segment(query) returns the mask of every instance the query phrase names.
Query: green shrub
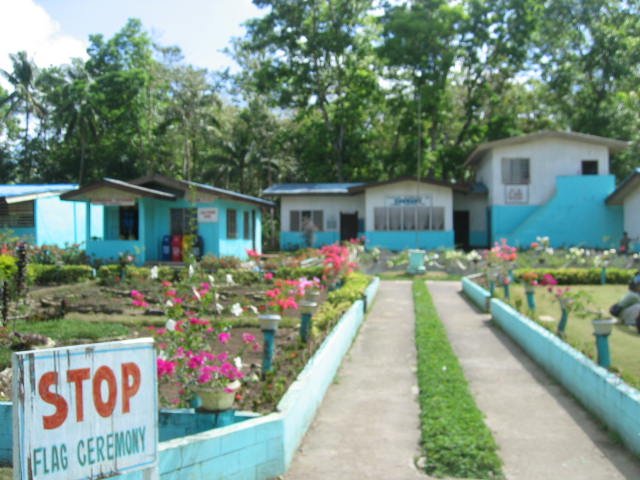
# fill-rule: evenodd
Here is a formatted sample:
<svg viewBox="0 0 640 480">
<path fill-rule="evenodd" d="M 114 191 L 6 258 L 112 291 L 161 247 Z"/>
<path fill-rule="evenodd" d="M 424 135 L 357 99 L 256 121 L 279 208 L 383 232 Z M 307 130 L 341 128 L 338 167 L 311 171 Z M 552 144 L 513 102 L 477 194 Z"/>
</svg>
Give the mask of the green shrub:
<svg viewBox="0 0 640 480">
<path fill-rule="evenodd" d="M 551 274 L 557 280 L 559 285 L 592 285 L 601 283 L 601 268 L 568 268 L 554 269 L 537 268 L 533 269 L 518 269 L 514 272 L 516 279 L 520 280 L 522 274 L 528 271 L 538 272 L 539 278 L 546 274 Z M 616 268 L 606 268 L 606 279 L 607 283 L 616 284 L 628 284 L 635 274 L 635 270 Z"/>
<path fill-rule="evenodd" d="M 320 278 L 323 274 L 323 268 L 322 264 L 317 266 L 303 267 L 281 267 L 277 269 L 274 273 L 276 278 L 291 279 L 296 279 L 300 278 L 305 277 L 310 279 L 315 277 Z"/>
<path fill-rule="evenodd" d="M 487 479 L 502 478 L 501 462 L 497 454 L 497 446 L 470 392 L 460 364 L 450 345 L 444 327 L 440 321 L 427 288 L 423 280 L 415 279 L 413 285 L 416 319 L 416 343 L 418 354 L 418 382 L 420 390 L 419 398 L 421 413 L 422 448 L 427 460 L 425 470 L 428 475 L 439 476 Z"/>
<path fill-rule="evenodd" d="M 12 281 L 16 274 L 17 270 L 16 258 L 12 256 L 8 255 L 0 255 L 0 281 Z"/>
<path fill-rule="evenodd" d="M 353 272 L 346 277 L 344 284 L 341 288 L 333 291 L 328 294 L 328 302 L 337 303 L 345 302 L 352 303 L 362 298 L 364 292 L 371 280 L 370 276 L 361 273 Z"/>
<path fill-rule="evenodd" d="M 87 265 L 53 265 L 29 264 L 27 267 L 27 276 L 29 283 L 37 285 L 43 285 L 62 284 L 75 283 L 86 280 L 91 279 L 93 275 L 93 268 Z"/>
</svg>

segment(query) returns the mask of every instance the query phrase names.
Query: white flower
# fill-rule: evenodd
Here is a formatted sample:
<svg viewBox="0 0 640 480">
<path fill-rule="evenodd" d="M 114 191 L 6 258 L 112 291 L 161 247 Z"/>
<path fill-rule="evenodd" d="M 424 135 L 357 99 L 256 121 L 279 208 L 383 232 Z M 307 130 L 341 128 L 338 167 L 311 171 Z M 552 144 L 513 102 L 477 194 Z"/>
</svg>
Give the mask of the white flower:
<svg viewBox="0 0 640 480">
<path fill-rule="evenodd" d="M 236 380 L 226 385 L 226 389 L 229 390 L 234 391 L 238 390 L 241 386 L 241 384 L 239 380 Z"/>
<path fill-rule="evenodd" d="M 211 286 L 214 286 L 215 284 L 215 280 L 213 276 L 214 275 L 209 274 L 208 277 L 209 282 Z"/>
<path fill-rule="evenodd" d="M 194 287 L 192 287 L 192 292 L 194 296 L 199 301 L 201 301 L 201 296 L 198 290 Z"/>
<path fill-rule="evenodd" d="M 169 308 L 173 307 L 174 305 L 171 299 L 167 299 L 165 303 L 165 306 Z"/>
<path fill-rule="evenodd" d="M 195 273 L 195 269 L 193 265 L 191 263 L 188 268 L 188 275 L 190 279 Z"/>
<path fill-rule="evenodd" d="M 235 283 L 231 274 L 226 274 L 226 277 L 225 277 L 227 285 L 234 285 Z"/>
<path fill-rule="evenodd" d="M 239 370 L 242 369 L 243 365 L 241 357 L 238 356 L 234 358 L 234 363 L 235 367 Z"/>
<path fill-rule="evenodd" d="M 230 311 L 233 315 L 237 317 L 242 314 L 243 310 L 243 309 L 239 303 L 234 303 L 231 308 Z"/>
<path fill-rule="evenodd" d="M 260 314 L 258 308 L 253 305 L 249 305 L 248 308 L 256 315 Z"/>
<path fill-rule="evenodd" d="M 221 303 L 216 303 L 215 306 L 216 310 L 218 314 L 221 314 L 224 309 L 223 305 L 219 304 Z"/>
<path fill-rule="evenodd" d="M 150 279 L 154 280 L 158 279 L 159 271 L 157 264 L 150 269 Z"/>
<path fill-rule="evenodd" d="M 175 331 L 177 323 L 176 321 L 172 319 L 168 319 L 165 325 L 165 328 L 169 331 Z"/>
</svg>

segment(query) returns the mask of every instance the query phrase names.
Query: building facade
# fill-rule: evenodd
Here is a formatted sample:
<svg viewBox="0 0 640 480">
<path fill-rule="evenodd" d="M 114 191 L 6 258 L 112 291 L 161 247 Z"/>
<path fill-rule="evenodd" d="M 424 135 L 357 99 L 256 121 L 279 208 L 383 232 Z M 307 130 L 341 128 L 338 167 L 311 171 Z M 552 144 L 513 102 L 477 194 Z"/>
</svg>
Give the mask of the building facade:
<svg viewBox="0 0 640 480">
<path fill-rule="evenodd" d="M 248 248 L 261 253 L 262 237 L 262 210 L 273 208 L 272 202 L 203 184 L 173 179 L 158 175 L 152 175 L 128 182 L 106 178 L 101 181 L 64 194 L 62 198 L 71 202 L 102 207 L 102 216 L 97 221 L 90 216 L 85 220 L 88 253 L 98 259 L 115 260 L 125 253 L 133 255 L 137 264 L 164 261 L 182 261 L 182 252 L 193 243 L 199 255 L 235 256 L 245 260 Z"/>
<path fill-rule="evenodd" d="M 0 231 L 8 236 L 14 236 L 34 245 L 56 245 L 60 247 L 71 244 L 82 244 L 87 241 L 85 226 L 87 215 L 87 206 L 82 204 L 72 204 L 61 201 L 60 195 L 77 188 L 76 184 L 53 184 L 43 185 L 21 184 L 19 185 L 0 185 Z M 94 209 L 94 216 L 100 215 L 99 209 Z"/>
</svg>

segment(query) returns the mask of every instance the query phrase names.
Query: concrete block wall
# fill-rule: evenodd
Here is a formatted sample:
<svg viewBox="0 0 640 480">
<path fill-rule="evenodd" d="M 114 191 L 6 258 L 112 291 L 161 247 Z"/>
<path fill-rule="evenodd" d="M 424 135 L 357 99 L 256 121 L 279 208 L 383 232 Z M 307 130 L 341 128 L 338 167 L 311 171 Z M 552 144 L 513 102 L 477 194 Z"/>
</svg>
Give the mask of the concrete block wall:
<svg viewBox="0 0 640 480">
<path fill-rule="evenodd" d="M 619 434 L 627 448 L 640 456 L 640 392 L 624 383 L 620 378 L 601 367 L 550 332 L 515 310 L 500 300 L 491 299 L 491 311 L 494 321 L 541 366 L 570 392 L 590 411 L 611 429 Z"/>
<path fill-rule="evenodd" d="M 279 403 L 277 412 L 262 417 L 248 418 L 250 414 L 238 415 L 240 422 L 232 425 L 165 441 L 159 442 L 159 473 L 161 479 L 239 479 L 256 480 L 272 478 L 284 474 L 296 451 L 341 363 L 343 356 L 348 350 L 364 318 L 363 301 L 357 301 L 340 320 Z M 6 457 L 6 464 L 11 462 L 12 449 L 11 434 L 11 403 L 0 404 L 0 461 Z M 163 428 L 188 430 L 202 427 L 176 415 Z M 379 285 L 377 277 L 366 290 L 367 304 L 372 304 Z M 143 473 L 139 471 L 114 477 L 123 480 L 143 480 Z M 175 435 L 173 431 L 166 436 Z"/>
<path fill-rule="evenodd" d="M 464 277 L 462 280 L 463 291 L 468 298 L 472 301 L 474 305 L 482 311 L 487 313 L 490 297 L 490 293 L 486 290 L 478 285 L 470 278 Z"/>
</svg>

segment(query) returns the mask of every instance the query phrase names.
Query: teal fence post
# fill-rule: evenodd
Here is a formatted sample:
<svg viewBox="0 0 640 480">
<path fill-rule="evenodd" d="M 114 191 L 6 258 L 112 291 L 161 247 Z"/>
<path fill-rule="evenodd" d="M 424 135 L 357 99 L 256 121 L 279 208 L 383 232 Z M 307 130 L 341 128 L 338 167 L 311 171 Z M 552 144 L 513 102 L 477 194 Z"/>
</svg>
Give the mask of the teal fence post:
<svg viewBox="0 0 640 480">
<path fill-rule="evenodd" d="M 607 334 L 595 334 L 596 337 L 597 355 L 598 364 L 603 367 L 608 369 L 611 364 L 608 339 L 609 335 Z"/>
<path fill-rule="evenodd" d="M 531 311 L 535 311 L 536 309 L 535 295 L 534 291 L 526 291 L 526 295 L 527 301 L 528 306 Z"/>
<path fill-rule="evenodd" d="M 568 311 L 565 307 L 561 307 L 561 318 L 557 328 L 557 332 L 558 336 L 563 337 L 565 336 L 565 331 L 568 319 Z"/>
</svg>

